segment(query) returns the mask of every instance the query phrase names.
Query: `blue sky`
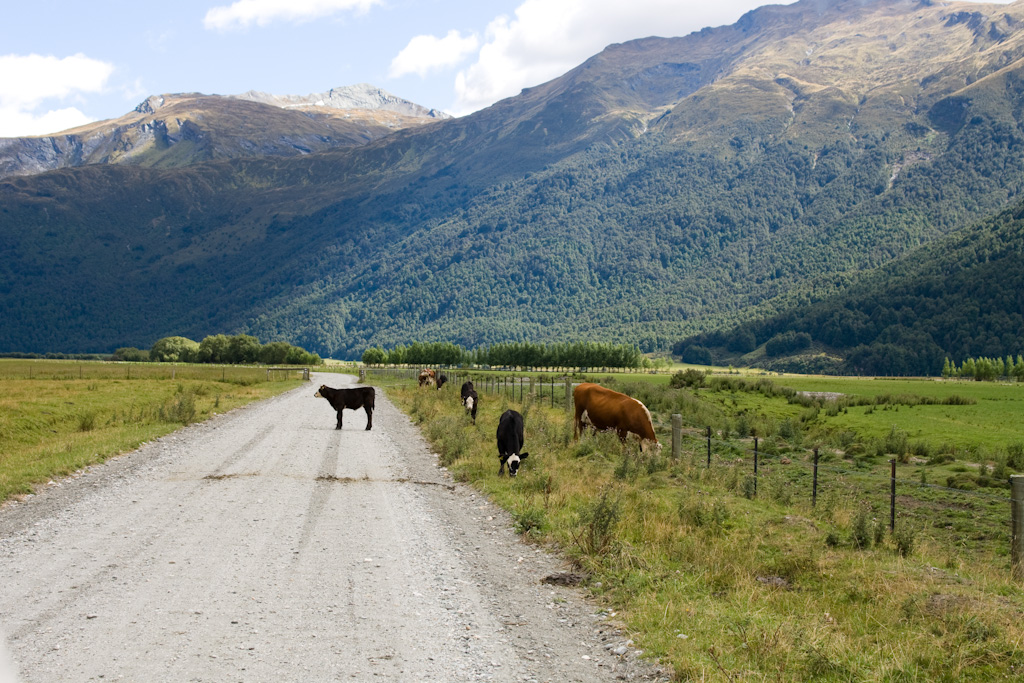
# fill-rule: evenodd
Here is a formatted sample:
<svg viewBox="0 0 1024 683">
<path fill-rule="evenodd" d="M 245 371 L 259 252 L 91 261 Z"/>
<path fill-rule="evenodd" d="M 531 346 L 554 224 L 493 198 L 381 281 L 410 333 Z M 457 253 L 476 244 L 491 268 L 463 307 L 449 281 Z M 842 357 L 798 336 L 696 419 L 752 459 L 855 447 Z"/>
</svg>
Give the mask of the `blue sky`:
<svg viewBox="0 0 1024 683">
<path fill-rule="evenodd" d="M 34 0 L 5 4 L 0 30 L 0 137 L 54 133 L 86 122 L 121 116 L 151 94 L 189 92 L 232 95 L 254 89 L 281 95 L 300 95 L 366 82 L 422 105 L 462 115 L 560 75 L 612 43 L 653 35 L 684 35 L 704 27 L 733 23 L 745 12 L 765 3 L 761 0 L 379 0 L 180 0 L 176 2 Z"/>
</svg>

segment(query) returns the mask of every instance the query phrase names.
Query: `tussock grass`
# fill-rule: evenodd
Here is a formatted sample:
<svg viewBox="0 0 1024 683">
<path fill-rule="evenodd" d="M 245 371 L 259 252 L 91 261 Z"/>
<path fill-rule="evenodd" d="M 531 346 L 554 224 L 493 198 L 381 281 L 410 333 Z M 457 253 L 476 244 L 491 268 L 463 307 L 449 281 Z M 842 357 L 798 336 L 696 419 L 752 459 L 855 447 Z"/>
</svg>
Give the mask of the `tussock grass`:
<svg viewBox="0 0 1024 683">
<path fill-rule="evenodd" d="M 419 391 L 407 381 L 388 388 L 389 395 L 418 422 L 454 476 L 479 488 L 512 513 L 516 530 L 532 540 L 555 547 L 588 576 L 587 587 L 598 600 L 613 608 L 639 646 L 672 666 L 679 681 L 949 681 L 1018 679 L 1024 671 L 1023 630 L 1024 591 L 1010 579 L 1005 555 L 942 543 L 943 535 L 909 532 L 912 540 L 891 536 L 879 511 L 866 506 L 856 486 L 835 486 L 821 492 L 813 509 L 807 496 L 793 491 L 805 483 L 780 476 L 782 456 L 797 457 L 783 446 L 765 456 L 767 469 L 756 499 L 745 497 L 746 463 L 723 458 L 707 470 L 702 440 L 691 439 L 676 462 L 665 449 L 660 455 L 645 454 L 607 434 L 587 434 L 573 441 L 571 416 L 563 408 L 483 394 L 476 426 L 464 415 L 456 392 Z M 500 413 L 510 406 L 525 414 L 527 458 L 517 479 L 498 478 L 494 430 Z M 693 405 L 693 413 L 712 414 L 720 408 Z M 674 407 L 707 400 L 691 396 Z"/>
</svg>

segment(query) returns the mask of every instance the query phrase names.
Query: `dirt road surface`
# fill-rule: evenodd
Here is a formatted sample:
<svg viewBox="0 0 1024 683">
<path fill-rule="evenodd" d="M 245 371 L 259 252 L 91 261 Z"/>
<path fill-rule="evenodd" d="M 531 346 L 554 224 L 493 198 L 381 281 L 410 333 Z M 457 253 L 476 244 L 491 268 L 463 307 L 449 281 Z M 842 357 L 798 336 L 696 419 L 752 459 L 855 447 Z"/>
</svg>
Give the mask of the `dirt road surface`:
<svg viewBox="0 0 1024 683">
<path fill-rule="evenodd" d="M 638 657 L 629 640 L 574 589 L 543 584 L 541 578 L 567 568 L 551 555 L 519 540 L 507 516 L 467 486 L 452 482 L 416 429 L 379 391 L 373 431 L 365 431 L 366 414 L 346 410 L 344 430 L 335 431 L 335 414 L 326 400 L 312 396 L 321 382 L 338 388 L 354 380 L 347 376 L 315 375 L 310 385 L 190 427 L 71 478 L 52 483 L 35 495 L 0 508 L 0 627 L 19 682 L 120 681 L 154 682 L 483 681 L 571 681 L 664 680 L 662 673 Z"/>
</svg>

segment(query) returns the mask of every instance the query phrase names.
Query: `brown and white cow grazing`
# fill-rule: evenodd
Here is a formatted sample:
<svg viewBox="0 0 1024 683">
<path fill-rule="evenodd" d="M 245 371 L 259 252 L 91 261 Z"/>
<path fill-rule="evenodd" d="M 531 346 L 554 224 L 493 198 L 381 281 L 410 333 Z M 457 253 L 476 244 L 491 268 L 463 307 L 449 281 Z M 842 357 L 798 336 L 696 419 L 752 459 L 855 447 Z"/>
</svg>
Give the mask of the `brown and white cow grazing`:
<svg viewBox="0 0 1024 683">
<path fill-rule="evenodd" d="M 436 382 L 436 372 L 432 369 L 422 369 L 419 374 L 418 379 L 420 387 L 425 386 L 434 386 Z"/>
<path fill-rule="evenodd" d="M 613 430 L 617 432 L 620 439 L 625 442 L 628 433 L 636 434 L 640 439 L 642 448 L 652 443 L 657 449 L 661 447 L 656 437 L 650 412 L 642 402 L 629 396 L 592 383 L 584 383 L 577 386 L 574 391 L 575 415 L 574 437 L 578 438 L 588 422 L 598 431 Z"/>
</svg>

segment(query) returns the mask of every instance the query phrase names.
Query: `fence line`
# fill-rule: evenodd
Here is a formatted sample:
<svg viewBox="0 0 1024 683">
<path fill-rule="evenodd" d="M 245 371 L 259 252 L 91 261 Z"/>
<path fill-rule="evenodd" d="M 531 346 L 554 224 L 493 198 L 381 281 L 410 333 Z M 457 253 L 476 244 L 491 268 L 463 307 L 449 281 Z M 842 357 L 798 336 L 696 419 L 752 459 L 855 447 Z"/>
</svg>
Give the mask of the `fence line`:
<svg viewBox="0 0 1024 683">
<path fill-rule="evenodd" d="M 671 438 L 673 459 L 681 458 L 683 439 L 694 441 L 706 440 L 706 466 L 708 470 L 723 466 L 737 467 L 745 462 L 749 468 L 752 455 L 752 497 L 758 496 L 758 478 L 775 477 L 780 467 L 795 466 L 809 472 L 811 479 L 811 506 L 817 506 L 819 489 L 830 485 L 829 481 L 822 481 L 820 475 L 833 475 L 846 488 L 851 491 L 859 491 L 874 498 L 877 485 L 878 499 L 882 497 L 883 486 L 889 502 L 888 528 L 891 534 L 896 532 L 898 491 L 926 489 L 962 497 L 964 502 L 943 501 L 947 506 L 951 502 L 974 510 L 976 504 L 1011 504 L 1012 520 L 1012 566 L 1014 577 L 1024 581 L 1024 475 L 1013 475 L 1010 482 L 1021 489 L 1020 494 L 1007 495 L 950 487 L 899 477 L 897 459 L 890 459 L 890 472 L 886 474 L 863 470 L 853 470 L 831 466 L 821 462 L 819 449 L 806 449 L 788 454 L 768 454 L 767 459 L 760 447 L 760 437 L 755 436 L 752 441 L 753 448 L 741 439 L 739 443 L 715 438 L 712 427 L 704 427 L 700 436 L 683 432 L 681 414 L 672 414 Z M 568 376 L 545 378 L 470 373 L 454 369 L 448 380 L 454 384 L 473 377 L 477 390 L 513 398 L 523 402 L 527 397 L 547 403 L 552 407 L 563 404 L 570 410 L 572 406 L 572 380 Z M 375 368 L 373 372 L 382 372 L 391 376 L 415 378 L 419 370 Z M 924 499 L 917 499 L 920 506 L 926 508 L 942 504 Z M 564 398 L 555 399 L 561 386 L 565 387 Z M 697 450 L 691 450 L 691 455 L 696 464 Z M 787 458 L 787 463 L 778 462 L 778 457 Z"/>
</svg>

